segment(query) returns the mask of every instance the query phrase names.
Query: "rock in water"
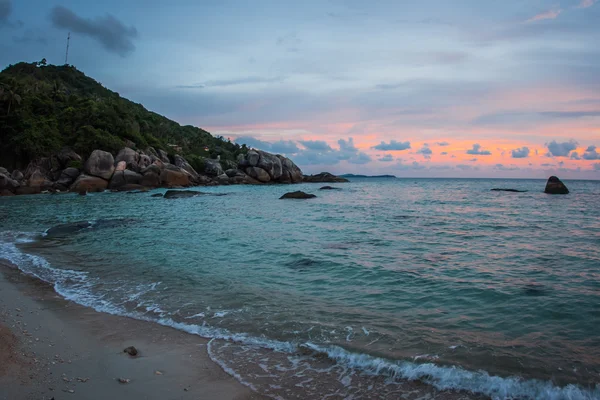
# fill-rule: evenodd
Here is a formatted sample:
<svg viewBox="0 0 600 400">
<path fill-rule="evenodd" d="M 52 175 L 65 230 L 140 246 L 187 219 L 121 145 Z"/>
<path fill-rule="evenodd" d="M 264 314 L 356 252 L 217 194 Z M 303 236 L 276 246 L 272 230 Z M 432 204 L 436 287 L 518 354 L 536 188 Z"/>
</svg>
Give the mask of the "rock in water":
<svg viewBox="0 0 600 400">
<path fill-rule="evenodd" d="M 309 194 L 301 191 L 297 191 L 293 192 L 289 192 L 280 197 L 280 199 L 305 199 L 316 198 L 317 196 L 313 194 Z"/>
<path fill-rule="evenodd" d="M 320 190 L 343 190 L 340 188 L 329 186 L 324 186 L 319 189 Z"/>
<path fill-rule="evenodd" d="M 164 195 L 163 197 L 168 199 L 181 198 L 185 198 L 194 197 L 199 195 L 203 195 L 204 193 L 198 191 L 182 190 L 168 190 Z"/>
<path fill-rule="evenodd" d="M 551 176 L 548 180 L 544 192 L 548 194 L 568 194 L 569 190 L 559 178 L 555 176 Z"/>
<path fill-rule="evenodd" d="M 326 172 L 322 172 L 316 175 L 304 176 L 304 182 L 319 183 L 324 182 L 322 183 L 336 182 L 340 183 L 345 182 L 349 182 L 347 179 L 333 175 L 333 174 Z"/>
<path fill-rule="evenodd" d="M 519 193 L 524 192 L 528 192 L 525 190 L 510 189 L 500 188 L 494 188 L 490 190 L 493 191 L 498 191 L 515 192 Z"/>
</svg>

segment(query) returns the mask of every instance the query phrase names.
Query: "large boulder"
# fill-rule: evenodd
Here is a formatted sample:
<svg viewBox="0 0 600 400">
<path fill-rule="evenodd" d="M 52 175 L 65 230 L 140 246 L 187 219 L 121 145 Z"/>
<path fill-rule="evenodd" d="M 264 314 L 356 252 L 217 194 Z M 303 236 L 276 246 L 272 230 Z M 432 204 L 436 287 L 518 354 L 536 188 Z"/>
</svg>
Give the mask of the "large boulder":
<svg viewBox="0 0 600 400">
<path fill-rule="evenodd" d="M 289 192 L 280 197 L 280 199 L 308 199 L 317 197 L 317 196 L 313 194 L 309 194 L 301 191 L 297 191 L 293 192 Z"/>
<path fill-rule="evenodd" d="M 219 160 L 211 159 L 205 159 L 205 165 L 204 172 L 206 175 L 213 176 L 218 176 L 223 174 L 224 172 L 221 165 Z"/>
<path fill-rule="evenodd" d="M 6 168 L 2 167 L 0 167 L 0 174 L 2 174 L 8 176 L 10 175 L 8 170 Z"/>
<path fill-rule="evenodd" d="M 552 176 L 548 179 L 544 192 L 548 194 L 568 194 L 569 190 L 559 178 L 555 176 Z"/>
<path fill-rule="evenodd" d="M 260 159 L 260 155 L 258 152 L 251 150 L 246 154 L 246 158 L 249 166 L 252 167 L 256 167 L 258 164 Z"/>
<path fill-rule="evenodd" d="M 140 170 L 145 168 L 152 164 L 153 161 L 151 157 L 145 154 L 141 153 L 139 154 L 139 158 L 138 165 Z"/>
<path fill-rule="evenodd" d="M 175 170 L 170 168 L 166 168 L 161 172 L 160 179 L 162 185 L 168 187 L 176 187 L 189 186 L 190 184 L 189 174 L 180 170 Z"/>
<path fill-rule="evenodd" d="M 93 176 L 101 178 L 107 181 L 111 178 L 115 169 L 114 160 L 112 154 L 101 150 L 94 150 L 88 159 L 85 163 L 84 168 L 85 173 L 89 176 Z"/>
<path fill-rule="evenodd" d="M 174 158 L 175 165 L 188 173 L 193 181 L 197 181 L 199 175 L 191 165 L 182 157 L 178 155 L 175 155 Z"/>
<path fill-rule="evenodd" d="M 142 175 L 130 170 L 126 170 L 124 171 L 118 171 L 114 173 L 110 181 L 109 186 L 110 189 L 120 189 L 127 185 L 140 185 L 142 181 L 143 177 Z"/>
<path fill-rule="evenodd" d="M 22 172 L 18 170 L 14 170 L 12 174 L 11 173 L 11 178 L 14 180 L 19 182 L 23 180 L 24 178 L 24 176 Z"/>
<path fill-rule="evenodd" d="M 345 182 L 349 182 L 347 179 L 333 175 L 333 174 L 327 172 L 323 172 L 315 175 L 305 176 L 304 177 L 304 182 L 318 183 L 325 182 L 336 182 L 340 183 Z"/>
<path fill-rule="evenodd" d="M 7 197 L 11 196 L 15 196 L 16 195 L 12 192 L 6 189 L 2 189 L 1 191 L 0 189 L 0 196 L 4 196 Z"/>
<path fill-rule="evenodd" d="M 150 171 L 146 173 L 144 173 L 142 178 L 141 183 L 142 186 L 152 188 L 159 187 L 161 184 L 160 171 L 157 173 Z"/>
<path fill-rule="evenodd" d="M 98 192 L 106 190 L 108 187 L 109 182 L 106 180 L 96 176 L 92 176 L 81 174 L 76 180 L 70 188 L 70 191 L 75 192 Z"/>
<path fill-rule="evenodd" d="M 270 176 L 271 180 L 276 181 L 282 176 L 282 167 L 281 160 L 275 155 L 266 152 L 260 151 L 260 158 L 257 165 L 260 168 L 264 169 Z"/>
<path fill-rule="evenodd" d="M 60 150 L 61 151 L 57 154 L 57 158 L 60 164 L 63 169 L 68 167 L 74 163 L 82 163 L 82 157 L 69 148 L 65 147 Z"/>
<path fill-rule="evenodd" d="M 264 183 L 268 182 L 272 179 L 271 178 L 267 171 L 261 168 L 257 167 L 249 167 L 245 170 L 246 174 L 255 179 L 259 181 Z"/>
<path fill-rule="evenodd" d="M 19 182 L 4 174 L 0 173 L 0 190 L 7 190 L 12 192 L 16 190 L 16 189 L 21 186 Z"/>
<path fill-rule="evenodd" d="M 36 169 L 31 175 L 28 180 L 27 182 L 28 186 L 33 187 L 39 187 L 42 189 L 40 190 L 45 190 L 52 186 L 52 184 L 47 178 L 45 174 L 43 173 L 38 169 Z"/>
<path fill-rule="evenodd" d="M 170 161 L 167 153 L 163 150 L 158 149 L 160 150 L 158 150 L 159 159 L 164 163 L 170 163 Z"/>
<path fill-rule="evenodd" d="M 67 189 L 76 179 L 80 173 L 77 168 L 67 168 L 62 171 L 60 176 L 54 187 L 57 189 L 62 191 Z"/>
<path fill-rule="evenodd" d="M 288 158 L 278 155 L 277 157 L 280 159 L 282 167 L 282 175 L 279 182 L 286 183 L 298 183 L 303 182 L 304 176 L 301 170 L 293 161 Z"/>
<path fill-rule="evenodd" d="M 118 154 L 114 160 L 115 164 L 117 164 L 123 161 L 126 163 L 126 169 L 128 169 L 137 172 L 140 170 L 139 163 L 140 157 L 139 153 L 128 147 L 124 147 L 126 148 L 121 149 Z"/>
</svg>

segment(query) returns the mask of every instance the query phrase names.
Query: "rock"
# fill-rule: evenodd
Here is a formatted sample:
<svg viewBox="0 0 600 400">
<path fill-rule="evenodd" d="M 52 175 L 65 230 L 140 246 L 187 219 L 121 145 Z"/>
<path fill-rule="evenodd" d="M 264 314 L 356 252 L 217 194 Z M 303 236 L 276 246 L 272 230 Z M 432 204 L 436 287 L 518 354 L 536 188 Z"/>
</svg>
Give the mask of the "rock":
<svg viewBox="0 0 600 400">
<path fill-rule="evenodd" d="M 11 178 L 4 174 L 0 173 L 0 190 L 6 190 L 13 191 L 20 187 L 21 186 L 19 182 Z"/>
<path fill-rule="evenodd" d="M 552 176 L 548 179 L 544 192 L 548 194 L 568 194 L 569 190 L 559 178 L 555 176 Z"/>
<path fill-rule="evenodd" d="M 10 175 L 8 170 L 5 168 L 4 167 L 0 167 L 0 174 L 2 174 L 6 176 L 9 176 Z"/>
<path fill-rule="evenodd" d="M 24 178 L 24 176 L 22 172 L 18 170 L 14 170 L 12 174 L 11 173 L 11 178 L 16 181 L 19 182 L 23 180 Z"/>
<path fill-rule="evenodd" d="M 158 150 L 158 154 L 161 161 L 165 163 L 170 163 L 170 160 L 167 153 L 163 150 Z"/>
<path fill-rule="evenodd" d="M 186 198 L 193 197 L 205 194 L 205 193 L 200 192 L 196 191 L 184 190 L 169 190 L 162 196 L 167 199 Z"/>
<path fill-rule="evenodd" d="M 130 381 L 130 379 L 124 378 L 119 378 L 117 379 L 120 384 L 128 384 Z"/>
<path fill-rule="evenodd" d="M 237 169 L 229 169 L 225 171 L 225 173 L 228 177 L 232 178 L 239 174 Z"/>
<path fill-rule="evenodd" d="M 80 171 L 76 168 L 67 168 L 62 171 L 58 181 L 56 182 L 55 187 L 60 189 L 64 190 L 70 186 L 76 179 L 79 175 Z"/>
<path fill-rule="evenodd" d="M 84 229 L 90 228 L 93 225 L 87 221 L 81 221 L 79 222 L 69 223 L 57 225 L 51 228 L 46 231 L 46 237 L 64 236 L 70 234 L 75 233 Z"/>
<path fill-rule="evenodd" d="M 204 172 L 206 175 L 213 176 L 218 176 L 223 174 L 224 173 L 221 165 L 219 161 L 220 160 L 209 159 L 205 159 L 205 165 Z"/>
<path fill-rule="evenodd" d="M 101 150 L 94 150 L 88 159 L 85 163 L 84 168 L 85 173 L 88 175 L 101 178 L 107 181 L 111 178 L 115 169 L 113 156 L 109 153 Z"/>
<path fill-rule="evenodd" d="M 512 192 L 516 192 L 518 193 L 523 192 L 527 192 L 527 190 L 508 189 L 502 188 L 494 188 L 490 190 L 493 191 L 499 191 Z"/>
<path fill-rule="evenodd" d="M 189 175 L 181 171 L 177 170 L 169 169 L 165 168 L 161 173 L 160 178 L 161 184 L 167 187 L 184 186 L 189 186 L 190 182 Z"/>
<path fill-rule="evenodd" d="M 139 159 L 138 165 L 140 169 L 140 170 L 145 168 L 152 164 L 153 161 L 151 157 L 145 154 L 140 154 Z"/>
<path fill-rule="evenodd" d="M 154 163 L 141 170 L 142 175 L 144 175 L 148 173 L 153 173 L 160 176 L 161 170 L 160 166 L 155 163 Z M 163 163 L 159 161 L 162 166 L 164 167 L 164 165 Z"/>
<path fill-rule="evenodd" d="M 216 178 L 219 184 L 228 184 L 230 183 L 230 179 L 228 175 L 224 173 L 224 174 L 217 176 L 217 178 Z"/>
<path fill-rule="evenodd" d="M 335 182 L 340 183 L 345 182 L 349 182 L 347 179 L 333 175 L 333 174 L 327 172 L 323 172 L 315 175 L 305 176 L 304 177 L 304 182 L 317 183 L 318 183 L 325 182 L 323 183 L 331 182 Z"/>
<path fill-rule="evenodd" d="M 127 163 L 124 161 L 118 161 L 115 168 L 115 172 L 119 171 L 123 171 L 127 169 Z"/>
<path fill-rule="evenodd" d="M 152 147 L 149 147 L 145 149 L 145 153 L 148 155 L 157 159 L 161 159 L 160 158 L 156 150 Z"/>
<path fill-rule="evenodd" d="M 136 356 L 138 355 L 138 351 L 134 346 L 130 346 L 126 348 L 122 351 L 132 356 Z"/>
<path fill-rule="evenodd" d="M 15 196 L 15 194 L 7 189 L 3 189 L 1 190 L 0 191 L 0 196 L 4 196 L 7 197 L 11 196 Z"/>
<path fill-rule="evenodd" d="M 267 172 L 270 176 L 271 180 L 276 181 L 282 176 L 282 167 L 281 160 L 275 155 L 265 152 L 261 151 L 257 153 L 259 153 L 260 157 L 257 167 L 261 168 Z"/>
<path fill-rule="evenodd" d="M 150 188 L 155 188 L 160 186 L 161 185 L 161 181 L 160 174 L 155 173 L 151 171 L 150 171 L 145 174 L 144 174 L 140 183 L 142 186 Z"/>
<path fill-rule="evenodd" d="M 62 169 L 69 167 L 69 165 L 73 162 L 80 162 L 82 161 L 82 157 L 69 148 L 65 147 L 57 154 L 57 158 L 60 164 Z"/>
<path fill-rule="evenodd" d="M 46 190 L 52 187 L 52 182 L 47 179 L 45 175 L 41 172 L 39 168 L 33 172 L 28 180 L 28 187 L 39 187 L 41 191 Z"/>
<path fill-rule="evenodd" d="M 164 194 L 159 193 L 155 193 L 157 194 L 153 194 L 149 197 L 161 197 L 162 199 L 163 195 Z"/>
<path fill-rule="evenodd" d="M 257 152 L 252 150 L 247 152 L 246 158 L 250 167 L 255 167 L 258 165 L 260 158 L 260 154 Z"/>
<path fill-rule="evenodd" d="M 249 167 L 250 165 L 244 154 L 239 154 L 237 158 L 238 165 L 236 166 L 240 169 L 245 170 L 245 168 Z"/>
<path fill-rule="evenodd" d="M 197 181 L 199 176 L 199 175 L 189 163 L 182 157 L 178 155 L 174 156 L 175 165 L 188 173 L 193 181 Z"/>
<path fill-rule="evenodd" d="M 329 186 L 324 186 L 319 189 L 320 190 L 343 190 L 340 188 Z"/>
<path fill-rule="evenodd" d="M 289 192 L 280 197 L 280 199 L 305 199 L 316 198 L 317 196 L 313 194 L 309 194 L 301 191 L 297 191 L 293 192 Z"/>
<path fill-rule="evenodd" d="M 75 181 L 71 187 L 70 186 L 70 191 L 75 192 L 98 192 L 106 190 L 108 187 L 108 181 L 98 177 L 81 174 Z"/>
<path fill-rule="evenodd" d="M 115 191 L 122 192 L 128 192 L 128 194 L 139 193 L 144 193 L 148 191 L 148 188 L 139 184 L 126 184 L 120 187 Z"/>
<path fill-rule="evenodd" d="M 139 163 L 140 155 L 135 151 L 128 147 L 124 147 L 126 148 L 121 149 L 118 154 L 114 161 L 117 164 L 123 160 L 126 164 L 127 169 L 137 172 L 140 170 Z"/>
<path fill-rule="evenodd" d="M 123 186 L 128 185 L 140 185 L 142 181 L 143 177 L 142 175 L 128 169 L 124 171 L 118 171 L 114 173 L 109 184 L 109 189 L 119 189 Z"/>
<path fill-rule="evenodd" d="M 257 167 L 249 167 L 247 168 L 246 169 L 246 174 L 255 179 L 261 182 L 265 183 L 270 181 L 271 179 L 270 175 L 264 169 Z"/>
<path fill-rule="evenodd" d="M 285 183 L 299 183 L 303 181 L 304 177 L 303 173 L 297 165 L 292 161 L 288 158 L 287 158 L 280 155 L 276 156 L 280 159 L 282 166 L 282 177 L 280 178 L 280 182 Z"/>
</svg>

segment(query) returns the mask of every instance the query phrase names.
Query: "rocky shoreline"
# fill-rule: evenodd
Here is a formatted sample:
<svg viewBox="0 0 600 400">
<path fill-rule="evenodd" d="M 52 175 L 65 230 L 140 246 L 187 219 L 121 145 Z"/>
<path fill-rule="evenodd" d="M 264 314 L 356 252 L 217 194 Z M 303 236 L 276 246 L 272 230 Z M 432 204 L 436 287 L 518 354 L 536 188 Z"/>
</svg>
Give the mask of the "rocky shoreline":
<svg viewBox="0 0 600 400">
<path fill-rule="evenodd" d="M 94 150 L 86 160 L 69 148 L 63 148 L 59 153 L 32 161 L 24 171 L 18 170 L 10 172 L 0 166 L 0 196 L 22 195 L 44 193 L 74 192 L 82 194 L 107 190 L 116 191 L 147 190 L 155 188 L 181 188 L 185 187 L 239 184 L 292 184 L 304 182 L 343 182 L 348 181 L 328 173 L 305 176 L 297 165 L 289 158 L 258 150 L 252 150 L 238 156 L 237 162 L 205 159 L 202 173 L 197 172 L 183 156 L 177 154 L 171 157 L 164 151 L 149 147 L 144 151 L 126 147 L 121 149 L 115 158 L 111 153 L 101 150 Z"/>
</svg>

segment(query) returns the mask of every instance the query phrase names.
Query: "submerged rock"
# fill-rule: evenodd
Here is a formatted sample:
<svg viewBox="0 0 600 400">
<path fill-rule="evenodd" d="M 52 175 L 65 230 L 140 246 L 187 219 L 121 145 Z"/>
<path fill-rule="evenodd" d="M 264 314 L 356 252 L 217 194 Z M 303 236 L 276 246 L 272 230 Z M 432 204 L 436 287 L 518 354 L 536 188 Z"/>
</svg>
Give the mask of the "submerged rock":
<svg viewBox="0 0 600 400">
<path fill-rule="evenodd" d="M 515 192 L 519 193 L 523 192 L 527 192 L 527 190 L 508 189 L 502 188 L 494 188 L 490 190 L 493 191 L 498 191 Z"/>
<path fill-rule="evenodd" d="M 51 228 L 46 231 L 46 234 L 48 237 L 61 236 L 77 232 L 90 227 L 92 224 L 87 221 L 80 221 L 78 222 L 61 224 Z"/>
<path fill-rule="evenodd" d="M 316 198 L 317 196 L 313 194 L 309 194 L 301 191 L 297 191 L 293 192 L 289 192 L 280 197 L 280 199 L 305 199 Z"/>
<path fill-rule="evenodd" d="M 201 195 L 204 195 L 205 193 L 197 191 L 185 190 L 168 190 L 164 195 L 163 197 L 166 198 L 170 199 L 179 198 L 186 198 L 193 197 Z"/>
<path fill-rule="evenodd" d="M 568 194 L 569 190 L 559 178 L 555 176 L 552 176 L 548 179 L 544 192 L 548 194 Z"/>
<path fill-rule="evenodd" d="M 320 190 L 343 190 L 340 188 L 329 186 L 324 186 L 319 189 Z"/>
</svg>

